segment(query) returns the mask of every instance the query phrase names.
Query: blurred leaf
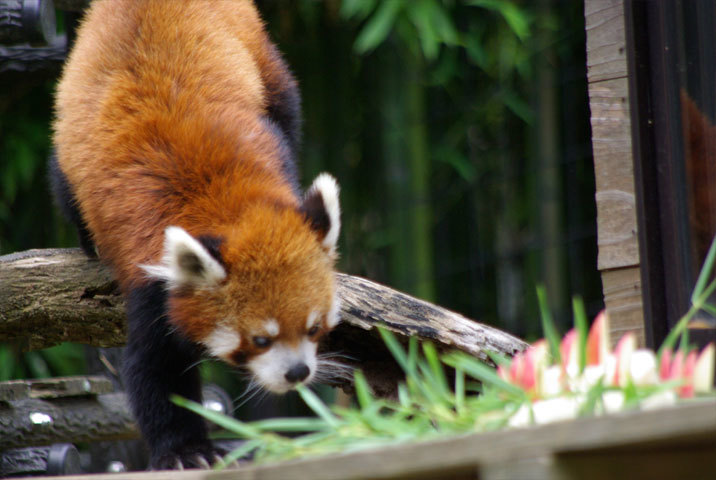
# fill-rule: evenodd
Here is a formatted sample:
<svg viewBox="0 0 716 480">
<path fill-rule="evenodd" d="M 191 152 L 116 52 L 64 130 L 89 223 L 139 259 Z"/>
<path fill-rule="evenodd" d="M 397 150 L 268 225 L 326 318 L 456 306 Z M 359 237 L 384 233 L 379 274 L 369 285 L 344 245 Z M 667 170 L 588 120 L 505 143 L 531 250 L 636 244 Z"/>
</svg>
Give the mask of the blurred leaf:
<svg viewBox="0 0 716 480">
<path fill-rule="evenodd" d="M 13 379 L 13 374 L 15 362 L 13 353 L 9 346 L 4 345 L 0 345 L 0 381 L 5 381 Z"/>
<path fill-rule="evenodd" d="M 465 46 L 468 56 L 477 66 L 483 70 L 487 70 L 489 66 L 489 56 L 485 48 L 483 40 L 476 32 L 466 36 Z"/>
<path fill-rule="evenodd" d="M 464 155 L 453 149 L 441 149 L 437 156 L 439 160 L 453 167 L 460 177 L 464 179 L 466 182 L 470 183 L 476 179 L 476 169 L 472 162 Z"/>
<path fill-rule="evenodd" d="M 53 376 L 64 376 L 75 375 L 86 371 L 84 348 L 82 345 L 67 343 L 42 350 L 40 353 L 44 358 Z"/>
<path fill-rule="evenodd" d="M 435 0 L 417 0 L 407 4 L 406 12 L 412 23 L 416 27 L 424 56 L 429 60 L 435 59 L 439 52 L 440 44 L 458 45 L 459 35 L 448 13 L 443 4 Z"/>
<path fill-rule="evenodd" d="M 340 10 L 340 15 L 344 18 L 348 19 L 355 18 L 359 20 L 363 20 L 372 12 L 375 7 L 377 0 L 342 0 Z"/>
<path fill-rule="evenodd" d="M 385 40 L 389 34 L 398 13 L 402 9 L 404 4 L 403 0 L 384 0 L 380 4 L 377 10 L 368 20 L 358 35 L 354 44 L 354 50 L 358 53 L 363 54 L 372 50 Z"/>
<path fill-rule="evenodd" d="M 39 352 L 27 352 L 24 356 L 25 361 L 28 367 L 33 378 L 47 378 L 51 376 L 50 370 L 45 360 Z"/>
<path fill-rule="evenodd" d="M 523 41 L 527 39 L 530 35 L 530 19 L 527 14 L 511 1 L 503 0 L 467 0 L 468 5 L 476 6 L 495 11 L 500 13 L 516 36 Z"/>
</svg>

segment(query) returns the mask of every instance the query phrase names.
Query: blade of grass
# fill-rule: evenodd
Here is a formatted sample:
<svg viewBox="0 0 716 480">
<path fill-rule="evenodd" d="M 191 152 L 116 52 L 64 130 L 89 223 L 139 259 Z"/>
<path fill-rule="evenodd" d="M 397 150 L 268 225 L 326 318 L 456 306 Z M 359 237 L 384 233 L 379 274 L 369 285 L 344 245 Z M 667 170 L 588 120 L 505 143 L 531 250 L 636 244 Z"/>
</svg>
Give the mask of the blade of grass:
<svg viewBox="0 0 716 480">
<path fill-rule="evenodd" d="M 334 428 L 340 426 L 340 421 L 330 410 L 320 398 L 307 387 L 304 385 L 297 385 L 296 390 L 304 401 L 314 413 L 326 422 L 329 426 Z"/>
<path fill-rule="evenodd" d="M 691 302 L 696 304 L 696 299 L 701 295 L 713 269 L 714 261 L 716 258 L 716 236 L 712 242 L 700 272 L 695 286 L 691 296 Z"/>
<path fill-rule="evenodd" d="M 262 439 L 257 439 L 247 441 L 223 457 L 221 462 L 218 462 L 214 465 L 213 470 L 222 470 L 235 461 L 247 455 L 254 450 L 260 447 L 262 443 Z"/>
<path fill-rule="evenodd" d="M 362 409 L 368 408 L 374 401 L 370 388 L 364 375 L 361 370 L 354 370 L 354 385 L 356 396 L 358 403 Z"/>
<path fill-rule="evenodd" d="M 551 315 L 548 305 L 544 286 L 540 285 L 536 289 L 543 331 L 550 347 L 550 352 L 554 363 L 559 364 L 561 361 L 561 357 L 559 349 L 560 343 L 560 338 Z"/>
<path fill-rule="evenodd" d="M 172 394 L 169 399 L 177 405 L 187 409 L 215 423 L 220 426 L 237 434 L 243 437 L 250 438 L 255 438 L 260 435 L 260 432 L 248 424 L 214 411 L 206 409 L 200 404 L 187 399 L 178 395 Z"/>
<path fill-rule="evenodd" d="M 578 337 L 578 345 L 579 347 L 578 352 L 579 356 L 578 360 L 579 364 L 579 373 L 583 372 L 586 365 L 586 348 L 588 332 L 589 327 L 586 312 L 582 298 L 576 295 L 573 299 L 573 308 L 575 325 Z"/>
<path fill-rule="evenodd" d="M 378 331 L 385 344 L 395 359 L 407 374 L 415 374 L 415 369 L 410 363 L 403 348 L 392 332 L 383 327 L 378 326 Z"/>
<path fill-rule="evenodd" d="M 493 369 L 485 365 L 480 361 L 466 355 L 457 352 L 446 355 L 443 358 L 444 363 L 455 368 L 460 368 L 467 374 L 483 382 L 491 385 L 513 396 L 523 397 L 527 395 L 521 388 L 506 381 L 499 377 Z"/>
<path fill-rule="evenodd" d="M 250 426 L 262 432 L 310 432 L 323 430 L 327 428 L 326 422 L 320 418 L 315 418 L 289 417 L 287 418 L 272 418 L 251 422 Z"/>
<path fill-rule="evenodd" d="M 494 351 L 489 350 L 485 350 L 486 355 L 494 362 L 496 366 L 509 367 L 511 363 L 511 359 L 506 356 Z"/>
<path fill-rule="evenodd" d="M 405 408 L 409 408 L 412 404 L 410 395 L 406 386 L 403 382 L 398 385 L 398 397 L 400 405 Z"/>
<path fill-rule="evenodd" d="M 688 328 L 684 328 L 681 335 L 680 340 L 679 349 L 684 351 L 685 356 L 688 353 L 689 349 L 689 330 Z"/>
<path fill-rule="evenodd" d="M 442 393 L 447 394 L 449 393 L 449 389 L 448 384 L 439 356 L 435 347 L 431 342 L 423 342 L 423 352 L 432 373 Z"/>
<path fill-rule="evenodd" d="M 455 370 L 455 403 L 458 414 L 462 413 L 464 409 L 465 399 L 465 376 L 464 372 L 461 368 L 457 367 Z"/>
<path fill-rule="evenodd" d="M 418 341 L 417 337 L 412 336 L 409 338 L 407 363 L 408 365 L 408 371 L 414 372 L 416 367 L 418 355 Z"/>
</svg>

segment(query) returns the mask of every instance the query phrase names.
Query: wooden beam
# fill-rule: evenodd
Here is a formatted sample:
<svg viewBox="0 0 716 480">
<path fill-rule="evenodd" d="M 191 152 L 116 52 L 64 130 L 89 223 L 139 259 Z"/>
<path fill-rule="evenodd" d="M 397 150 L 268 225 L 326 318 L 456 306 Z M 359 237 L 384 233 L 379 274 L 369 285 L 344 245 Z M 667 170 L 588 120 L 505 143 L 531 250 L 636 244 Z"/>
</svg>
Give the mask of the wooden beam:
<svg viewBox="0 0 716 480">
<path fill-rule="evenodd" d="M 588 478 L 706 478 L 707 472 L 716 471 L 716 407 L 716 399 L 711 398 L 660 410 L 625 412 L 609 416 L 577 419 L 539 427 L 451 437 L 418 443 L 388 446 L 379 449 L 264 465 L 244 467 L 223 472 L 191 471 L 122 474 L 122 478 L 129 480 L 161 479 L 202 480 L 344 479 L 409 479 L 450 478 L 491 480 L 499 478 L 518 478 L 572 480 Z M 62 480 L 108 480 L 115 477 L 108 475 L 57 477 Z M 688 472 L 694 476 L 682 475 L 678 472 Z"/>
</svg>

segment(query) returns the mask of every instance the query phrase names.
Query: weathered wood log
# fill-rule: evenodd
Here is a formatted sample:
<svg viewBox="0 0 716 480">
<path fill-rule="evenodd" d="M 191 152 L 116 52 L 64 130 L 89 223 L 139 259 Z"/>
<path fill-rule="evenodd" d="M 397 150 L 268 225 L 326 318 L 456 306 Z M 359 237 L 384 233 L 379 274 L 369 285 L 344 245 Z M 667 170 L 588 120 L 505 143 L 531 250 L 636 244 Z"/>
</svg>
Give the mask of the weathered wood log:
<svg viewBox="0 0 716 480">
<path fill-rule="evenodd" d="M 79 249 L 50 249 L 26 251 L 0 257 L 0 341 L 14 341 L 25 349 L 38 349 L 69 341 L 104 347 L 124 345 L 126 337 L 124 303 L 109 270 L 97 261 L 86 258 Z M 487 350 L 510 356 L 526 347 L 525 342 L 498 329 L 475 322 L 455 313 L 362 278 L 338 274 L 339 295 L 342 299 L 341 315 L 343 323 L 328 336 L 320 350 L 324 352 L 338 352 L 346 356 L 343 362 L 363 369 L 377 394 L 390 395 L 402 374 L 376 333 L 376 327 L 382 325 L 402 337 L 416 336 L 420 339 L 433 341 L 440 349 L 460 349 L 488 362 Z M 339 385 L 350 386 L 350 381 L 337 381 Z"/>
<path fill-rule="evenodd" d="M 137 437 L 137 430 L 124 393 L 110 393 L 101 395 L 48 400 L 33 398 L 4 402 L 5 407 L 0 407 L 0 450 L 22 446 L 46 445 L 62 441 L 73 443 L 77 442 L 132 439 Z"/>
<path fill-rule="evenodd" d="M 0 341 L 7 340 L 19 341 L 21 348 L 30 350 L 44 348 L 68 341 L 106 347 L 124 345 L 126 336 L 126 330 L 123 300 L 109 270 L 101 267 L 99 262 L 89 260 L 77 249 L 52 249 L 48 250 L 31 250 L 0 257 Z"/>
<path fill-rule="evenodd" d="M 115 392 L 111 380 L 100 376 L 75 376 L 56 378 L 0 382 L 0 464 L 3 458 L 2 451 L 13 448 L 48 445 L 63 442 L 77 443 L 87 441 L 97 442 L 109 440 L 139 439 L 139 433 L 130 411 L 128 400 L 124 392 Z M 203 406 L 213 411 L 228 414 L 233 413 L 233 404 L 227 393 L 214 384 L 205 384 L 202 389 Z M 215 424 L 209 423 L 210 431 L 219 429 Z"/>
</svg>

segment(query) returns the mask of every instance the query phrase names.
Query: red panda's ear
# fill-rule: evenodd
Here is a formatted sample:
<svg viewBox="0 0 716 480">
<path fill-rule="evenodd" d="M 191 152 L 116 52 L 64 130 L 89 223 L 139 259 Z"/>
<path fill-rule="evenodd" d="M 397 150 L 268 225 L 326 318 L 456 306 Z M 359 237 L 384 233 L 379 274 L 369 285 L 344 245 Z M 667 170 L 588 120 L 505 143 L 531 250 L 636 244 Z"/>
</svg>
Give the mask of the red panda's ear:
<svg viewBox="0 0 716 480">
<path fill-rule="evenodd" d="M 226 277 L 226 271 L 219 261 L 213 257 L 204 245 L 180 227 L 170 226 L 165 231 L 164 252 L 160 265 L 141 265 L 150 277 L 166 281 L 170 289 L 185 286 L 210 288 L 216 285 Z"/>
<path fill-rule="evenodd" d="M 339 187 L 335 179 L 327 173 L 321 173 L 314 181 L 309 189 L 305 193 L 300 210 L 306 218 L 313 230 L 317 232 L 323 246 L 330 254 L 334 256 L 340 229 Z"/>
</svg>

